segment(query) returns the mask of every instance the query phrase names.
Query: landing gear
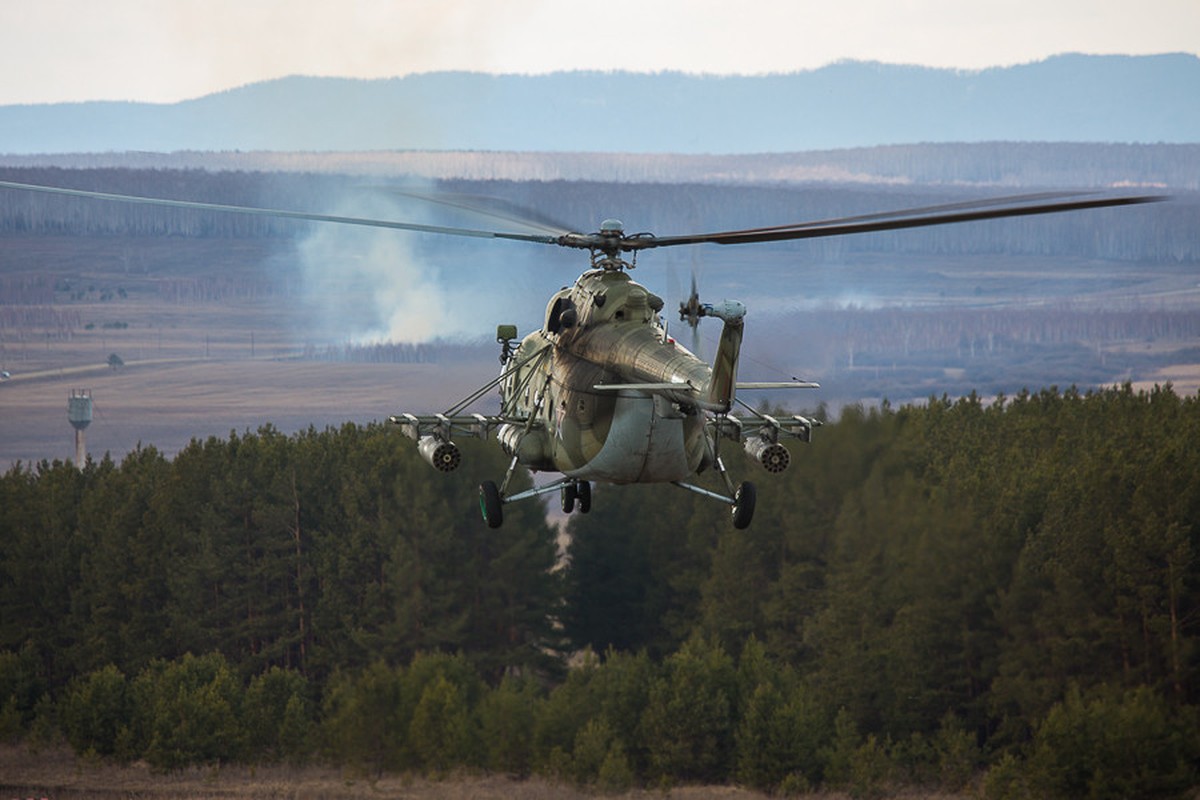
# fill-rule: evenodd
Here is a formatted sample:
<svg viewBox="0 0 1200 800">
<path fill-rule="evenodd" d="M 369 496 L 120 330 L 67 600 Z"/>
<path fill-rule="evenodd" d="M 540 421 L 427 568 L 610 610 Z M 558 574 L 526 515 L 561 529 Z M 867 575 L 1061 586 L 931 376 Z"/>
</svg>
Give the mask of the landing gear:
<svg viewBox="0 0 1200 800">
<path fill-rule="evenodd" d="M 483 518 L 489 528 L 495 529 L 501 527 L 503 520 L 503 505 L 499 490 L 494 481 L 484 481 L 480 486 L 479 495 L 480 507 Z"/>
<path fill-rule="evenodd" d="M 756 486 L 750 482 L 743 482 L 739 486 L 734 496 L 734 502 L 731 508 L 732 521 L 735 528 L 740 530 L 747 528 L 750 524 L 754 515 L 756 499 Z"/>
<path fill-rule="evenodd" d="M 570 514 L 577 506 L 581 513 L 587 513 L 591 510 L 592 496 L 591 485 L 588 481 L 565 477 L 546 485 L 533 487 L 510 495 L 505 493 L 504 486 L 498 487 L 493 481 L 486 481 L 481 484 L 479 493 L 480 507 L 484 521 L 492 528 L 499 528 L 502 523 L 502 507 L 506 504 L 559 491 L 563 513 Z"/>
<path fill-rule="evenodd" d="M 586 514 L 590 511 L 591 503 L 591 487 L 588 481 L 573 481 L 562 484 L 560 491 L 561 508 L 564 514 L 569 514 L 573 512 L 578 501 L 580 513 Z"/>
</svg>

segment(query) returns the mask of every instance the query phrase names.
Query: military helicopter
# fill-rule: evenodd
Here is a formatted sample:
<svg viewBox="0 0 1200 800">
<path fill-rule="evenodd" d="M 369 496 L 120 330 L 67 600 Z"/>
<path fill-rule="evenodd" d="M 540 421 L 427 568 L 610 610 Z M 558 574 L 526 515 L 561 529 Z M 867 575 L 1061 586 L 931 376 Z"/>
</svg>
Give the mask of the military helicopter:
<svg viewBox="0 0 1200 800">
<path fill-rule="evenodd" d="M 506 239 L 589 251 L 591 267 L 549 299 L 542 327 L 519 340 L 515 325 L 497 326 L 501 368 L 498 376 L 440 414 L 394 414 L 388 419 L 415 441 L 420 456 L 438 471 L 453 472 L 462 461 L 455 437 L 496 438 L 511 461 L 500 483 L 485 480 L 478 488 L 482 518 L 492 529 L 502 525 L 504 505 L 550 493 L 559 492 L 563 513 L 590 511 L 593 483 L 669 483 L 727 505 L 734 528 L 747 528 L 755 512 L 756 490 L 752 481 L 733 482 L 719 452 L 723 440 L 738 444 L 768 473 L 782 473 L 791 461 L 785 441 L 809 442 L 819 421 L 797 415 L 784 418 L 757 412 L 737 396 L 738 390 L 818 388 L 818 383 L 798 380 L 750 383 L 736 380 L 747 308 L 735 299 L 703 304 L 695 288 L 679 308 L 679 319 L 694 330 L 703 318 L 715 318 L 723 325 L 712 365 L 669 336 L 662 317 L 665 301 L 629 276 L 639 252 L 660 247 L 703 244 L 734 245 L 825 237 L 1138 204 L 1164 199 L 1152 196 L 1113 196 L 1060 192 L 1014 196 L 767 227 L 685 235 L 627 234 L 620 220 L 606 219 L 596 232 L 519 233 L 134 196 L 0 181 L 0 188 L 54 193 L 95 199 L 385 228 L 444 235 Z M 508 489 L 518 467 L 562 475 L 548 483 L 511 494 Z M 469 407 L 496 388 L 501 397 L 499 414 L 468 413 Z M 696 475 L 714 469 L 725 491 L 714 491 L 695 484 Z"/>
</svg>

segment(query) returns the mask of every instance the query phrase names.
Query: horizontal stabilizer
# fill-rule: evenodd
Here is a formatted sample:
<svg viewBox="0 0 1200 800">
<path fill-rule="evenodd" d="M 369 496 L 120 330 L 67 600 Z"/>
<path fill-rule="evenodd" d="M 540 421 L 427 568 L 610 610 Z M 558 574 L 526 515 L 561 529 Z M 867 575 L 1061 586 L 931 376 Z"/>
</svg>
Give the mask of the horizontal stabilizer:
<svg viewBox="0 0 1200 800">
<path fill-rule="evenodd" d="M 820 388 L 820 384 L 815 382 L 805 381 L 780 381 L 778 382 L 738 382 L 735 387 L 739 390 L 787 389 Z"/>
<path fill-rule="evenodd" d="M 636 383 L 614 384 L 598 384 L 593 386 L 593 390 L 602 391 L 634 390 L 647 392 L 676 391 L 687 391 L 694 388 L 689 382 L 662 382 L 660 383 Z"/>
</svg>

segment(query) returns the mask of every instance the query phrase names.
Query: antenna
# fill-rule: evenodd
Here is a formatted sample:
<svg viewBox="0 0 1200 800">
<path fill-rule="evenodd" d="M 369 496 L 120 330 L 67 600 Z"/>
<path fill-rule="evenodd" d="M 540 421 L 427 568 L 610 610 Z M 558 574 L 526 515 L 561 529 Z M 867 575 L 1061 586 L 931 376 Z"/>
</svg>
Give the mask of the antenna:
<svg viewBox="0 0 1200 800">
<path fill-rule="evenodd" d="M 92 421 L 92 399 L 90 389 L 77 389 L 71 391 L 68 402 L 68 418 L 70 423 L 75 430 L 75 464 L 80 470 L 85 466 L 87 454 L 85 430 Z"/>
</svg>

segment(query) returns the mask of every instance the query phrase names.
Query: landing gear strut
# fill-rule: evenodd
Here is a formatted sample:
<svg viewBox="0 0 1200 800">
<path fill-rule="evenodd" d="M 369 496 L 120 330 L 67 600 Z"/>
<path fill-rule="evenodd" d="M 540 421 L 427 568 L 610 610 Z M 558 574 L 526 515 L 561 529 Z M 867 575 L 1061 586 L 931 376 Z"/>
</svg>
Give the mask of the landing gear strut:
<svg viewBox="0 0 1200 800">
<path fill-rule="evenodd" d="M 709 451 L 713 465 L 728 491 L 726 495 L 680 481 L 676 481 L 674 485 L 692 492 L 724 503 L 730 506 L 733 526 L 737 529 L 746 529 L 750 524 L 754 515 L 756 500 L 756 486 L 750 482 L 743 482 L 735 487 L 717 450 L 716 439 L 709 439 Z"/>
<path fill-rule="evenodd" d="M 587 514 L 590 510 L 592 502 L 591 486 L 589 482 L 570 478 L 565 478 L 540 487 L 534 487 L 510 496 L 504 494 L 503 490 L 491 481 L 485 481 L 480 485 L 479 498 L 481 512 L 484 520 L 490 528 L 500 528 L 503 521 L 503 505 L 556 491 L 560 491 L 560 497 L 564 513 L 571 513 L 578 503 L 579 512 Z"/>
</svg>

